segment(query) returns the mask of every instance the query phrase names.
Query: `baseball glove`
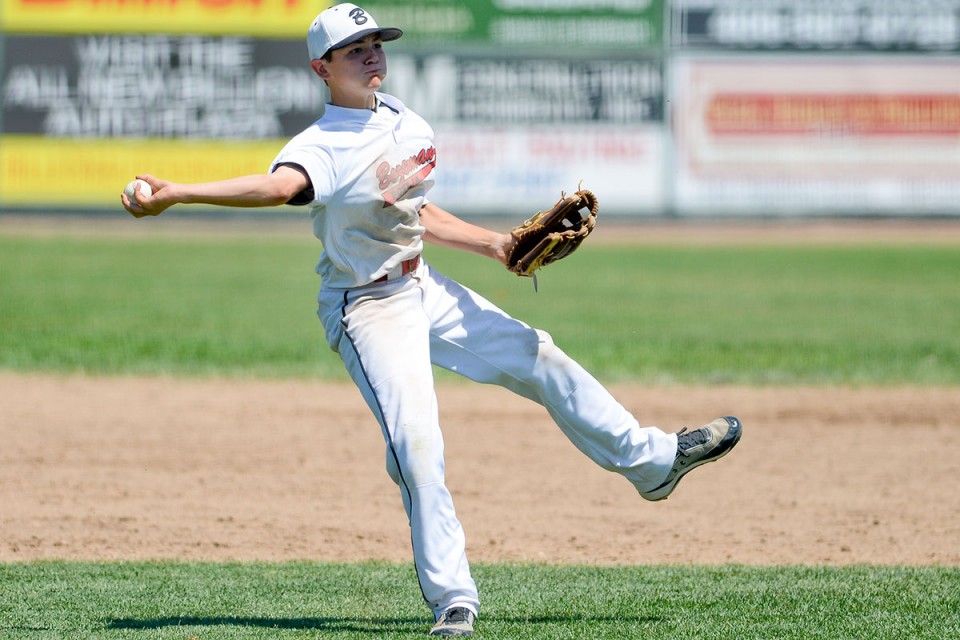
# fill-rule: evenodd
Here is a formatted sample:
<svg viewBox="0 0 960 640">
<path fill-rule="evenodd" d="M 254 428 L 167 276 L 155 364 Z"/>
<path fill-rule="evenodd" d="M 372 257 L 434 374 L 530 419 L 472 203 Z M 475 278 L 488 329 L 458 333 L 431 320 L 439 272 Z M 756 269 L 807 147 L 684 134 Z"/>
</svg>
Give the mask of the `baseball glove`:
<svg viewBox="0 0 960 640">
<path fill-rule="evenodd" d="M 512 230 L 511 234 L 516 240 L 507 259 L 507 268 L 519 276 L 533 276 L 538 269 L 570 255 L 594 229 L 598 212 L 598 200 L 591 191 L 581 189 L 569 196 L 562 193 L 561 198 L 549 211 L 537 213 L 531 218 Z"/>
</svg>

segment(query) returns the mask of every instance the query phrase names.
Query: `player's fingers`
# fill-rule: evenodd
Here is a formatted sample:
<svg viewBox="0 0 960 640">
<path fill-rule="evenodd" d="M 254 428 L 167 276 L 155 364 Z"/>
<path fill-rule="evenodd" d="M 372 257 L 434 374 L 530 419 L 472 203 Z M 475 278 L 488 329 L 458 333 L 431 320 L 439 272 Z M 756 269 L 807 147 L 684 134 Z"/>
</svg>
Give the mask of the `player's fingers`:
<svg viewBox="0 0 960 640">
<path fill-rule="evenodd" d="M 136 178 L 142 180 L 150 185 L 154 193 L 159 190 L 165 187 L 168 183 L 168 181 L 161 180 L 157 178 L 150 174 L 144 174 L 142 175 L 137 175 Z"/>
<path fill-rule="evenodd" d="M 141 218 L 147 215 L 147 213 L 138 203 L 130 201 L 126 194 L 121 194 L 121 202 L 128 213 L 137 218 Z"/>
</svg>

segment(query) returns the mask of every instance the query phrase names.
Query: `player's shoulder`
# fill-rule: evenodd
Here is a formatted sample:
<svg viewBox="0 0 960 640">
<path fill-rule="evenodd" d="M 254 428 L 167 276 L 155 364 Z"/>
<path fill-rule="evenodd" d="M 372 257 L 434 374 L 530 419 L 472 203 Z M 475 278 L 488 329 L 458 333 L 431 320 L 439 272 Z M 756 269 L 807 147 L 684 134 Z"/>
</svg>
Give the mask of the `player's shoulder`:
<svg viewBox="0 0 960 640">
<path fill-rule="evenodd" d="M 404 119 L 408 126 L 418 127 L 424 129 L 432 137 L 433 132 L 432 128 L 426 120 L 408 107 L 398 98 L 392 95 L 377 92 L 377 97 L 383 105 L 395 112 Z"/>
<path fill-rule="evenodd" d="M 358 127 L 356 123 L 345 117 L 340 109 L 328 105 L 323 115 L 290 139 L 286 144 L 286 148 L 308 147 L 333 148 L 351 144 L 352 138 L 362 131 L 362 127 Z"/>
<path fill-rule="evenodd" d="M 302 166 L 318 162 L 332 166 L 335 155 L 335 141 L 330 139 L 329 135 L 323 134 L 314 123 L 287 141 L 275 158 L 273 163 L 274 167 L 283 162 L 293 162 Z"/>
<path fill-rule="evenodd" d="M 284 145 L 282 153 L 289 153 L 295 150 L 311 149 L 315 151 L 325 149 L 329 149 L 331 140 L 323 132 L 314 125 L 308 127 L 293 137 Z"/>
</svg>

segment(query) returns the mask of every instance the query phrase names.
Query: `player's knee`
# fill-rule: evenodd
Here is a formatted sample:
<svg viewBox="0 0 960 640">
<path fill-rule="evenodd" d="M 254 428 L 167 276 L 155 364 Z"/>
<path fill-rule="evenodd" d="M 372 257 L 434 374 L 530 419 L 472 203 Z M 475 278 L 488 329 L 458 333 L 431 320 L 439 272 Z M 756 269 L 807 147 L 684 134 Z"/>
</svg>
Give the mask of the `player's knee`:
<svg viewBox="0 0 960 640">
<path fill-rule="evenodd" d="M 552 337 L 548 332 L 541 330 L 536 331 L 538 338 L 538 347 L 537 356 L 539 360 L 552 359 L 558 349 Z"/>
<path fill-rule="evenodd" d="M 543 331 L 538 330 L 539 342 L 537 356 L 536 360 L 535 375 L 540 374 L 553 375 L 575 365 L 575 363 L 566 353 L 555 344 L 550 334 Z"/>
<path fill-rule="evenodd" d="M 391 449 L 389 447 L 386 452 L 386 470 L 388 475 L 395 484 L 400 485 L 401 479 L 400 471 L 395 457 Z"/>
<path fill-rule="evenodd" d="M 443 482 L 444 477 L 441 445 L 436 451 L 430 450 L 424 450 L 417 452 L 406 451 L 402 448 L 398 451 L 388 447 L 386 458 L 386 469 L 389 476 L 395 484 L 409 488 Z"/>
</svg>

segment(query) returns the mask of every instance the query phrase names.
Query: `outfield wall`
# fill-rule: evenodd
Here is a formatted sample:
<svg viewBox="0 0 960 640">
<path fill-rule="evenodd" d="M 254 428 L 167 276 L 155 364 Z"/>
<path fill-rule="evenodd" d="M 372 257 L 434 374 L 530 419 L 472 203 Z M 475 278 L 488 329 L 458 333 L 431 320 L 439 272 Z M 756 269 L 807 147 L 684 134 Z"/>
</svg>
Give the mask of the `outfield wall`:
<svg viewBox="0 0 960 640">
<path fill-rule="evenodd" d="M 437 201 L 463 214 L 503 213 L 505 201 L 524 213 L 582 181 L 600 195 L 605 214 L 633 217 L 716 215 L 960 215 L 960 0 L 916 0 L 908 5 L 880 0 L 499 0 L 396 2 L 374 0 L 364 5 L 384 24 L 404 27 L 406 36 L 390 46 L 390 75 L 385 86 L 434 124 L 439 152 Z M 0 209 L 46 206 L 89 208 L 116 208 L 121 186 L 139 171 L 182 181 L 198 181 L 264 171 L 280 146 L 318 116 L 328 95 L 308 67 L 304 34 L 314 15 L 328 4 L 298 0 L 0 0 Z M 49 187 L 70 177 L 70 189 Z"/>
</svg>

